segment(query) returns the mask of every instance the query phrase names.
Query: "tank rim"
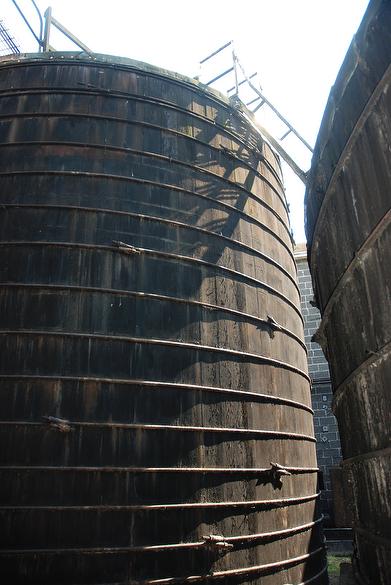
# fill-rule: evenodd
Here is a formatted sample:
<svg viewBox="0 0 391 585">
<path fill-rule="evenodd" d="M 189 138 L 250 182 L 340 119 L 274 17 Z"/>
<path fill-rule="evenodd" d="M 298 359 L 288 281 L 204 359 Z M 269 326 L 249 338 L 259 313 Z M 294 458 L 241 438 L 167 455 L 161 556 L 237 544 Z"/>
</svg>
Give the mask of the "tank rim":
<svg viewBox="0 0 391 585">
<path fill-rule="evenodd" d="M 204 84 L 195 78 L 190 77 L 180 73 L 153 65 L 149 63 L 124 57 L 101 53 L 88 53 L 77 51 L 49 51 L 51 52 L 29 53 L 23 53 L 0 56 L 0 67 L 15 64 L 49 62 L 57 61 L 65 63 L 71 63 L 78 62 L 88 64 L 96 64 L 111 67 L 115 67 L 122 70 L 130 70 L 148 73 L 155 76 L 164 77 L 182 84 L 188 85 L 204 94 L 208 94 L 213 98 L 218 100 L 230 108 L 237 110 L 233 105 L 228 97 L 219 91 Z"/>
</svg>

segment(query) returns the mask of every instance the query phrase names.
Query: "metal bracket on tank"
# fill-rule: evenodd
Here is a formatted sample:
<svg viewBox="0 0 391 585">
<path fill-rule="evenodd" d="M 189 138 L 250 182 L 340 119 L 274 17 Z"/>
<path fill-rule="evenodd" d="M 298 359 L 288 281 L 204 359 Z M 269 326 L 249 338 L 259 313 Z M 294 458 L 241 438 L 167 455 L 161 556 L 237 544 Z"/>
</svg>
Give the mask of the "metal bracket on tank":
<svg viewBox="0 0 391 585">
<path fill-rule="evenodd" d="M 49 424 L 51 428 L 55 428 L 61 432 L 70 432 L 71 428 L 70 421 L 56 417 L 50 416 L 43 416 L 42 418 L 45 422 Z"/>
<path fill-rule="evenodd" d="M 270 329 L 270 337 L 273 338 L 274 338 L 275 331 L 280 331 L 283 329 L 282 328 L 275 320 L 272 316 L 268 315 L 267 314 L 267 318 L 266 322 Z"/>
<path fill-rule="evenodd" d="M 227 542 L 224 536 L 220 535 L 216 535 L 210 534 L 212 535 L 203 536 L 203 541 L 202 546 L 206 548 L 209 552 L 225 552 L 228 550 L 233 548 L 233 544 Z"/>
<path fill-rule="evenodd" d="M 44 15 L 45 20 L 45 24 L 43 36 L 41 43 L 43 52 L 46 52 L 55 50 L 50 44 L 50 39 L 51 27 L 53 26 L 65 36 L 69 39 L 84 52 L 91 56 L 93 55 L 93 52 L 81 41 L 63 25 L 52 16 L 52 10 L 50 6 L 46 11 Z"/>
<path fill-rule="evenodd" d="M 288 470 L 283 466 L 279 464 L 274 462 L 270 462 L 271 466 L 270 475 L 272 485 L 276 488 L 281 489 L 282 485 L 282 479 L 284 476 L 288 476 L 292 475 L 290 471 Z"/>
<path fill-rule="evenodd" d="M 113 240 L 112 243 L 115 246 L 129 253 L 133 253 L 138 254 L 142 251 L 141 250 L 134 246 L 129 244 L 123 243 L 125 242 Z"/>
<path fill-rule="evenodd" d="M 292 475 L 290 471 L 288 470 L 283 466 L 279 464 L 274 462 L 270 462 L 271 468 L 271 474 L 277 479 L 279 479 L 283 476 L 288 476 Z"/>
<path fill-rule="evenodd" d="M 271 468 L 263 470 L 259 475 L 257 485 L 263 484 L 264 485 L 271 483 L 274 489 L 282 489 L 282 479 L 284 476 L 288 476 L 292 475 L 291 471 L 279 464 L 274 462 L 270 462 Z"/>
</svg>

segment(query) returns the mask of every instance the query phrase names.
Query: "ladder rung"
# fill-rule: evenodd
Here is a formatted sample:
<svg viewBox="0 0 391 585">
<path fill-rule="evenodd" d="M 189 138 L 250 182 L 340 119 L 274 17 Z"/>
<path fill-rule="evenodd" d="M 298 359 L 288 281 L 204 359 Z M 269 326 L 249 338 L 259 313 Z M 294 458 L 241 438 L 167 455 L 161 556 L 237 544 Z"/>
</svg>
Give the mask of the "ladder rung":
<svg viewBox="0 0 391 585">
<path fill-rule="evenodd" d="M 252 111 L 254 113 L 264 105 L 265 101 L 266 100 L 261 99 L 263 100 L 258 104 L 257 105 Z"/>
<path fill-rule="evenodd" d="M 288 134 L 292 132 L 292 130 L 290 127 L 283 135 L 279 140 L 281 141 L 285 139 L 288 135 Z"/>
<path fill-rule="evenodd" d="M 234 69 L 234 67 L 232 67 L 228 69 L 212 79 L 205 84 L 205 85 L 209 85 L 220 79 L 224 76 L 233 71 Z"/>
</svg>

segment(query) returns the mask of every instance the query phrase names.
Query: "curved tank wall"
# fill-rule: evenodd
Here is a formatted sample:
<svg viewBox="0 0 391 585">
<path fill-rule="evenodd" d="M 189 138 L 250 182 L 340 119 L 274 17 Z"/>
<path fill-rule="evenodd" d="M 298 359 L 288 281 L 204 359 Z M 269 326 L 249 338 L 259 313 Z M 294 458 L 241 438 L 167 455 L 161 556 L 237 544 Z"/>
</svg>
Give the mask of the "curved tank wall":
<svg viewBox="0 0 391 585">
<path fill-rule="evenodd" d="M 334 410 L 339 423 L 344 462 L 344 475 L 354 518 L 356 548 L 355 567 L 360 583 L 390 585 L 391 565 L 391 459 L 390 439 L 391 425 L 389 389 L 391 381 L 390 309 L 391 255 L 391 155 L 391 3 L 376 1 L 371 3 L 343 64 L 331 93 L 319 134 L 306 199 L 307 232 L 312 275 L 317 299 L 323 316 L 317 338 L 326 350 L 331 367 L 334 390 Z"/>
<path fill-rule="evenodd" d="M 285 198 L 277 156 L 239 113 L 220 96 L 184 78 L 139 63 L 98 56 L 91 58 L 74 54 L 45 54 L 3 61 L 0 67 L 0 187 L 1 191 L 0 296 L 1 439 L 1 560 L 3 571 L 13 583 L 67 584 L 174 583 L 223 580 L 277 585 L 324 582 L 325 574 L 317 502 L 317 472 L 303 329 Z"/>
</svg>

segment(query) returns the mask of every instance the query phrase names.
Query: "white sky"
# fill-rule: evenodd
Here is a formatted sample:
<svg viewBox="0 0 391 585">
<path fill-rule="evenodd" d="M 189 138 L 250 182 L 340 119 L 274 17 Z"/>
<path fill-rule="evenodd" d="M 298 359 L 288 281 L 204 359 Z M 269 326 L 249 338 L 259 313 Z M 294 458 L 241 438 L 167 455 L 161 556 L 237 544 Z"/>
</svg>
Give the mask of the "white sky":
<svg viewBox="0 0 391 585">
<path fill-rule="evenodd" d="M 199 0 L 193 3 L 181 0 L 50 0 L 54 16 L 94 51 L 136 59 L 192 76 L 199 74 L 198 61 L 229 40 L 234 40 L 236 51 L 247 73 L 258 72 L 257 84 L 261 84 L 266 96 L 310 143 L 314 144 L 328 95 L 348 47 L 368 4 L 368 0 L 233 0 Z M 296 242 L 305 242 L 303 208 L 304 184 L 286 167 L 284 171 L 288 199 L 291 209 L 291 222 Z M 23 52 L 36 51 L 36 43 L 18 14 L 11 0 L 0 0 L 0 15 L 19 43 Z M 284 144 L 306 171 L 310 165 L 310 160 L 290 137 Z M 211 77 L 229 67 L 229 52 L 212 62 Z M 37 17 L 29 0 L 16 0 L 31 22 L 38 29 Z M 65 38 L 54 35 L 50 42 L 57 50 L 70 50 L 74 48 Z M 48 5 L 47 0 L 35 0 L 43 13 Z M 218 87 L 224 90 L 233 85 L 231 78 Z"/>
</svg>

